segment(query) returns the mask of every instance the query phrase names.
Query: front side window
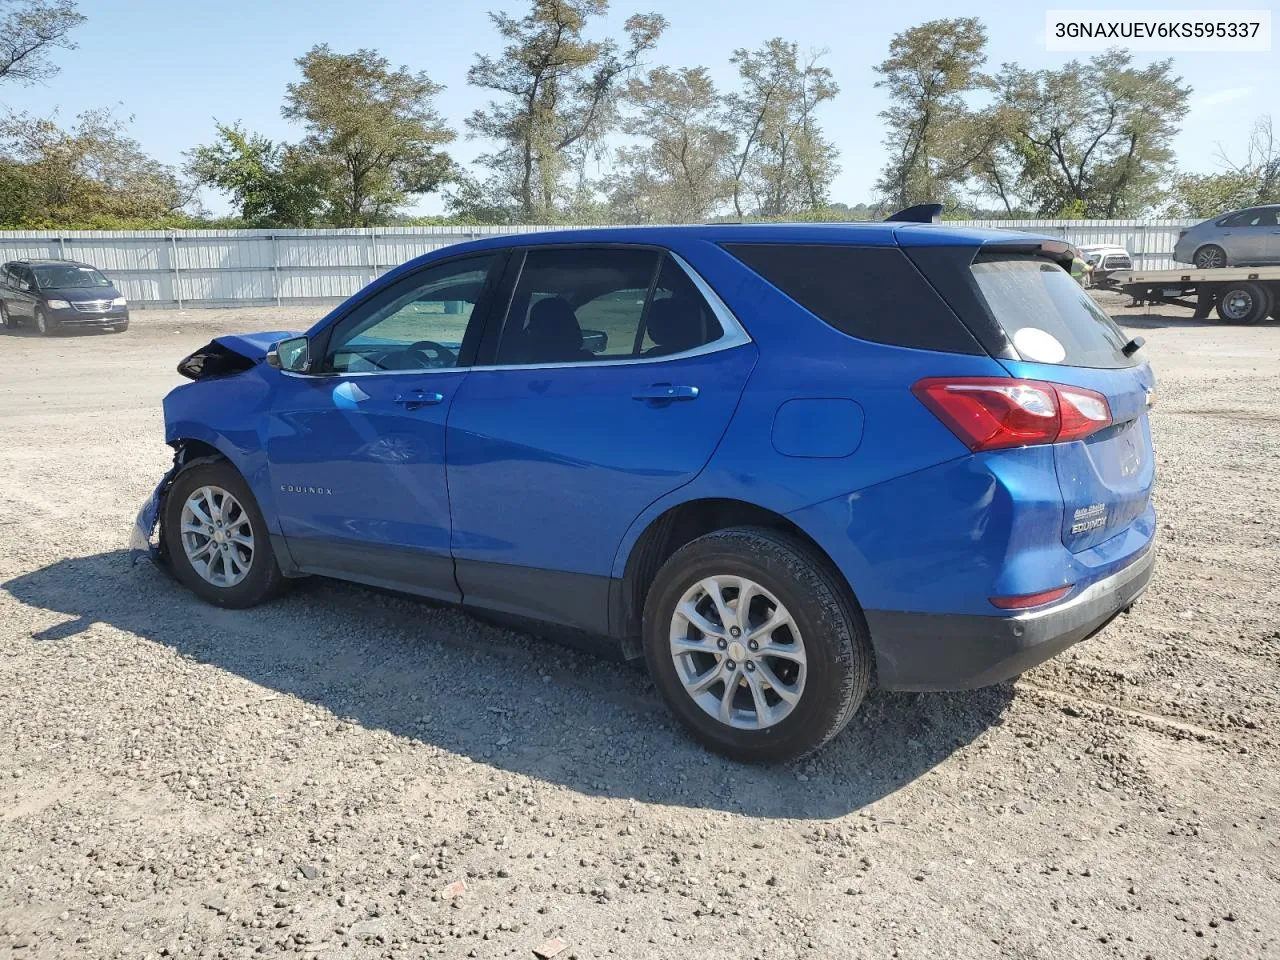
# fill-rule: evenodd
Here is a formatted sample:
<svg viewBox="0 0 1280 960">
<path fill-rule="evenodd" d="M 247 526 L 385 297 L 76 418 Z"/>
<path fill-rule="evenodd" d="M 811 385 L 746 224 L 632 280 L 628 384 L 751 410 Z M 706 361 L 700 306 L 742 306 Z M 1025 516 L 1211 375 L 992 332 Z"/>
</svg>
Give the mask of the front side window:
<svg viewBox="0 0 1280 960">
<path fill-rule="evenodd" d="M 330 341 L 323 368 L 324 372 L 359 373 L 394 371 L 416 371 L 458 366 L 465 333 L 495 260 L 493 254 L 457 260 L 424 269 L 394 284 L 339 322 Z"/>
<path fill-rule="evenodd" d="M 104 275 L 93 267 L 61 264 L 35 267 L 34 272 L 37 286 L 41 289 L 55 289 L 109 287 L 110 283 Z"/>
<path fill-rule="evenodd" d="M 615 248 L 551 248 L 528 251 L 509 308 L 498 350 L 498 365 L 603 362 L 654 357 L 684 352 L 719 339 L 724 331 L 688 275 L 671 256 L 654 250 Z"/>
</svg>

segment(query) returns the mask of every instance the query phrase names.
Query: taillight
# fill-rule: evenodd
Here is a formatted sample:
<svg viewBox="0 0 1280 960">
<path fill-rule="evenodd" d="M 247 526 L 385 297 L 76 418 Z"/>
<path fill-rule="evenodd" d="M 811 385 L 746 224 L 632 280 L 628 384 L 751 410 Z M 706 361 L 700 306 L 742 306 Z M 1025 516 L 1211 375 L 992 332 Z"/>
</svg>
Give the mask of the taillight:
<svg viewBox="0 0 1280 960">
<path fill-rule="evenodd" d="M 961 377 L 957 378 L 927 378 L 916 383 L 911 391 L 973 451 L 979 451 L 1082 439 L 1111 424 L 1112 420 L 1106 397 L 1083 388 L 1040 381 L 1005 378 Z"/>
<path fill-rule="evenodd" d="M 1005 597 L 993 597 L 988 599 L 990 603 L 1000 609 L 1026 609 L 1041 606 L 1055 601 L 1062 598 L 1073 588 L 1069 585 L 1030 594 Z"/>
</svg>

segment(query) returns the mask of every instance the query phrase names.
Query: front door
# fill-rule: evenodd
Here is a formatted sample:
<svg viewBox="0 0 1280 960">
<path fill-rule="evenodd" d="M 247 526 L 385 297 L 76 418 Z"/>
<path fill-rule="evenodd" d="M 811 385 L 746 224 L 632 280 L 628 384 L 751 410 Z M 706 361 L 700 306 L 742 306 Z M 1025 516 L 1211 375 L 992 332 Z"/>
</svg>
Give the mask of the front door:
<svg viewBox="0 0 1280 960">
<path fill-rule="evenodd" d="M 295 562 L 306 572 L 331 575 L 449 600 L 459 600 L 450 553 L 450 511 L 445 469 L 445 426 L 455 395 L 465 381 L 483 320 L 489 278 L 501 256 L 486 253 L 430 265 L 396 282 L 358 305 L 315 338 L 315 368 L 309 375 L 285 375 L 273 402 L 267 447 L 272 486 L 283 535 Z"/>
<path fill-rule="evenodd" d="M 449 420 L 449 484 L 453 513 L 453 551 L 464 602 L 599 632 L 608 630 L 608 588 L 614 556 L 631 522 L 652 502 L 693 479 L 709 460 L 731 419 L 757 352 L 727 311 L 717 312 L 676 258 L 650 248 L 549 246 L 527 252 L 495 352 L 461 384 Z"/>
</svg>

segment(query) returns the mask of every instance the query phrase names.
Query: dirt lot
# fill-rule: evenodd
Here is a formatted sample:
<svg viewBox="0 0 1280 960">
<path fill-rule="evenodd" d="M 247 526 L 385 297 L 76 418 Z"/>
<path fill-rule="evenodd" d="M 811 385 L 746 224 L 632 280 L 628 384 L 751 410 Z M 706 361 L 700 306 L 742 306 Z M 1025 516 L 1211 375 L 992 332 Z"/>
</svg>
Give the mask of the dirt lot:
<svg viewBox="0 0 1280 960">
<path fill-rule="evenodd" d="M 463 614 L 328 581 L 309 581 L 272 606 L 239 613 L 207 608 L 151 566 L 130 567 L 122 548 L 135 510 L 168 463 L 159 404 L 180 357 L 218 332 L 305 326 L 319 311 L 300 309 L 137 313 L 129 333 L 49 340 L 0 332 L 0 957 L 242 957 L 283 953 L 330 957 L 528 957 L 543 940 L 564 938 L 562 957 L 1249 958 L 1280 956 L 1280 435 L 1280 322 L 1252 329 L 1133 314 L 1121 320 L 1145 337 L 1161 382 L 1154 420 L 1159 457 L 1160 563 L 1152 588 L 1127 619 L 1013 684 L 965 695 L 872 695 L 846 733 L 814 761 L 788 770 L 741 767 L 702 753 L 672 724 L 643 674 L 475 622 Z"/>
</svg>

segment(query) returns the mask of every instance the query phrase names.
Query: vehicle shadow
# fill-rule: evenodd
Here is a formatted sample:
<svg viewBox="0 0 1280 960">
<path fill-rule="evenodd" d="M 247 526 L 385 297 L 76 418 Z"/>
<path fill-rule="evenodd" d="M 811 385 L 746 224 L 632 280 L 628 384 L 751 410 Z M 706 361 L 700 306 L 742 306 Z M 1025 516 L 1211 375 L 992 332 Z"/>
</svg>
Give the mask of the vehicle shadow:
<svg viewBox="0 0 1280 960">
<path fill-rule="evenodd" d="M 20 602 L 72 618 L 33 636 L 33 642 L 58 642 L 103 622 L 282 694 L 296 696 L 367 727 L 420 741 L 504 770 L 562 785 L 580 793 L 735 812 L 749 816 L 828 819 L 845 815 L 892 793 L 927 772 L 992 726 L 1000 724 L 1014 693 L 1011 683 L 965 694 L 899 695 L 872 692 L 844 734 L 801 768 L 742 765 L 703 751 L 670 719 L 644 671 L 479 622 L 461 611 L 320 578 L 302 581 L 281 600 L 249 611 L 228 611 L 202 604 L 164 572 L 144 563 L 134 567 L 125 550 L 64 560 L 0 584 Z"/>
<path fill-rule="evenodd" d="M 7 327 L 0 323 L 0 337 L 6 337 L 46 339 L 33 324 L 28 323 L 15 327 Z M 101 329 L 91 327 L 80 329 L 66 329 L 56 330 L 50 339 L 64 339 L 78 337 L 85 337 L 110 333 Z"/>
<path fill-rule="evenodd" d="M 1215 318 L 1199 320 L 1186 316 L 1158 313 L 1130 314 L 1113 314 L 1112 319 L 1122 327 L 1141 329 L 1157 329 L 1171 327 L 1188 328 L 1223 327 L 1223 323 Z"/>
</svg>

